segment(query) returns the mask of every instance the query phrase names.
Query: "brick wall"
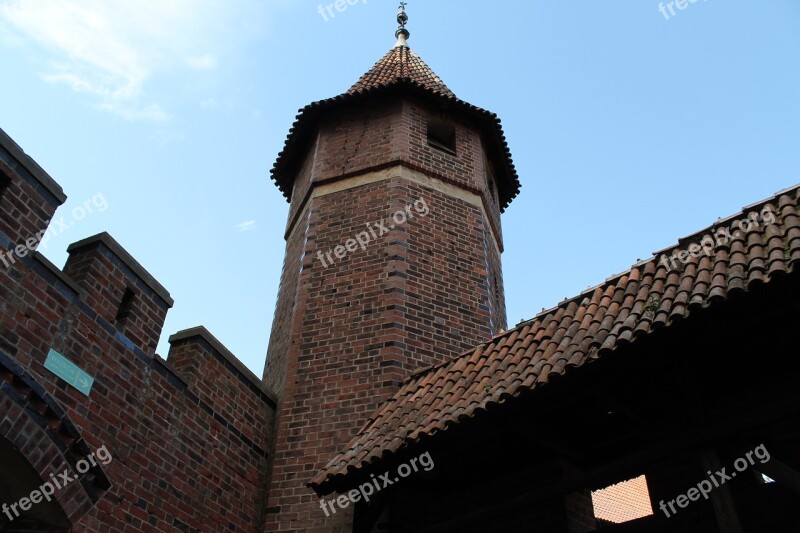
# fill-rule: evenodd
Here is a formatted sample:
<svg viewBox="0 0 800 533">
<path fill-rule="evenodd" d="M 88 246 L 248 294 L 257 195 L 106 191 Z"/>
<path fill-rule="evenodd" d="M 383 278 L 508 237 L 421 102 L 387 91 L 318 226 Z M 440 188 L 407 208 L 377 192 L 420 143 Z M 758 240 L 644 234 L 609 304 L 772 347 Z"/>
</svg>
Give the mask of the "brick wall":
<svg viewBox="0 0 800 533">
<path fill-rule="evenodd" d="M 265 531 L 350 531 L 352 517 L 348 509 L 328 519 L 305 482 L 354 436 L 360 426 L 411 372 L 455 356 L 506 327 L 500 256 L 499 210 L 489 188 L 489 172 L 480 136 L 473 128 L 454 119 L 457 135 L 455 156 L 427 145 L 426 117 L 439 111 L 423 102 L 393 99 L 325 117 L 297 170 L 298 178 L 292 195 L 285 265 L 264 379 L 280 391 L 274 458 Z M 356 247 L 337 259 L 335 249 L 379 222 L 386 221 L 387 234 L 372 236 L 364 248 Z M 390 220 L 394 213 L 421 199 L 424 216 L 412 207 L 413 218 L 402 224 Z"/>
<path fill-rule="evenodd" d="M 273 322 L 264 374 L 264 381 L 268 387 L 280 396 L 282 393 L 286 376 L 288 362 L 287 358 L 292 340 L 292 331 L 295 326 L 293 317 L 297 316 L 296 307 L 299 303 L 297 299 L 305 241 L 308 224 L 308 211 L 306 208 L 287 239 L 286 253 L 284 259 L 275 311 L 275 317 L 282 318 Z"/>
<path fill-rule="evenodd" d="M 37 252 L 18 257 L 8 267 L 0 264 L 0 439 L 17 447 L 0 446 L 4 465 L 18 463 L 42 481 L 64 468 L 74 473 L 82 456 L 104 446 L 114 459 L 99 470 L 82 475 L 81 481 L 59 495 L 59 505 L 40 516 L 20 517 L 14 527 L 23 527 L 26 518 L 35 530 L 46 530 L 40 521 L 66 517 L 73 531 L 257 531 L 262 517 L 270 419 L 276 401 L 270 391 L 202 327 L 172 336 L 169 363 L 154 353 L 171 299 L 167 291 L 106 233 L 71 245 L 69 259 L 63 273 Z M 3 134 L 0 138 L 0 174 L 10 183 L 0 202 L 0 243 L 5 251 L 43 229 L 65 197 L 53 180 Z M 89 397 L 85 396 L 42 366 L 52 348 L 96 378 Z M 0 482 L 11 501 L 29 494 L 30 487 L 2 472 Z M 126 313 L 119 313 L 126 291 L 130 291 Z M 97 480 L 107 479 L 107 486 L 89 490 Z"/>
</svg>

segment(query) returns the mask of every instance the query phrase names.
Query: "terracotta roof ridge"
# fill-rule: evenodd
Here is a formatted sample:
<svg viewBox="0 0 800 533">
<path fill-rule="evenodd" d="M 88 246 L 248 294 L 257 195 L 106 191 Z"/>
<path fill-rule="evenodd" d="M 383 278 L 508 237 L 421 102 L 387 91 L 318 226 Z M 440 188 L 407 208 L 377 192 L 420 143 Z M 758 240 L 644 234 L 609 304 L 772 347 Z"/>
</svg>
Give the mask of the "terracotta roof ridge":
<svg viewBox="0 0 800 533">
<path fill-rule="evenodd" d="M 634 270 L 657 260 L 661 255 L 665 255 L 668 251 L 672 251 L 683 248 L 693 240 L 713 232 L 725 223 L 740 219 L 748 212 L 767 204 L 790 192 L 800 193 L 800 182 L 777 192 L 773 195 L 743 207 L 737 212 L 724 218 L 720 218 L 712 224 L 683 238 L 679 238 L 678 243 L 653 253 L 651 258 L 637 261 L 628 269 L 610 276 L 600 283 L 589 287 L 574 297 L 566 298 L 553 307 L 543 310 L 532 318 L 518 323 L 510 332 L 526 324 L 530 324 L 555 312 L 559 309 L 568 305 L 572 302 L 579 302 L 596 291 L 618 281 L 624 276 L 630 275 Z"/>
<path fill-rule="evenodd" d="M 740 210 L 728 216 L 719 218 L 711 224 L 686 236 L 679 238 L 677 244 L 672 245 L 652 253 L 654 259 L 661 255 L 679 248 L 684 248 L 686 244 L 698 238 L 713 232 L 729 222 L 739 219 L 747 213 L 764 206 L 769 203 L 776 200 L 781 196 L 785 195 L 792 192 L 796 193 L 800 192 L 800 183 L 791 186 L 777 192 L 773 195 L 742 207 Z"/>
<path fill-rule="evenodd" d="M 442 362 L 419 369 L 411 373 L 403 383 L 409 384 L 433 371 L 456 362 L 458 359 L 471 356 L 480 348 L 485 348 L 490 344 L 502 338 L 510 336 L 528 326 L 544 319 L 561 309 L 565 309 L 572 303 L 578 304 L 598 290 L 614 284 L 625 276 L 630 276 L 633 271 L 649 263 L 657 261 L 658 257 L 666 252 L 682 248 L 692 239 L 707 234 L 726 222 L 739 219 L 748 212 L 776 200 L 781 196 L 793 192 L 800 193 L 800 183 L 781 190 L 769 197 L 743 207 L 739 212 L 718 220 L 713 224 L 684 238 L 680 239 L 678 243 L 653 254 L 649 259 L 641 260 L 634 264 L 629 269 L 607 277 L 603 282 L 587 288 L 577 295 L 563 300 L 550 308 L 544 309 L 531 318 L 520 322 L 514 327 L 497 334 L 491 338 L 477 344 L 472 348 L 442 361 Z"/>
</svg>

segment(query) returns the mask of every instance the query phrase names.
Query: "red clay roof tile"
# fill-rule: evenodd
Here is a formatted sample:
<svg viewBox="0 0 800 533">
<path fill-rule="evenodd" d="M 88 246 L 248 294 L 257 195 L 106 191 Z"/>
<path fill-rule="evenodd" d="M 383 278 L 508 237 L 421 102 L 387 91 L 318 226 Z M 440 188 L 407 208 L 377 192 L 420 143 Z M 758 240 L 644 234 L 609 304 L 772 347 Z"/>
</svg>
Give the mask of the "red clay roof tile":
<svg viewBox="0 0 800 533">
<path fill-rule="evenodd" d="M 398 45 L 394 47 L 382 58 L 348 90 L 349 95 L 384 86 L 388 86 L 400 80 L 410 80 L 434 92 L 447 97 L 455 97 L 455 95 L 420 57 L 407 46 Z"/>
<path fill-rule="evenodd" d="M 445 104 L 450 112 L 456 115 L 463 115 L 474 120 L 479 128 L 486 136 L 487 153 L 497 160 L 497 182 L 501 211 L 505 210 L 519 192 L 521 186 L 500 121 L 496 114 L 468 103 L 459 99 L 415 52 L 406 45 L 394 47 L 351 87 L 347 92 L 335 97 L 311 103 L 300 110 L 272 169 L 271 178 L 289 201 L 298 167 L 302 162 L 308 146 L 315 136 L 319 120 L 325 113 L 344 106 L 368 106 L 372 99 L 387 94 L 410 95 L 433 99 Z"/>
<path fill-rule="evenodd" d="M 685 240 L 655 256 L 559 305 L 451 360 L 412 375 L 396 394 L 377 411 L 341 454 L 336 457 L 308 484 L 320 493 L 330 492 L 330 483 L 417 442 L 423 435 L 432 436 L 492 405 L 499 405 L 549 381 L 552 376 L 570 373 L 570 368 L 582 366 L 613 351 L 623 342 L 631 342 L 657 328 L 686 317 L 696 308 L 708 306 L 734 292 L 747 290 L 755 284 L 767 283 L 774 277 L 795 271 L 800 263 L 800 188 L 800 184 L 696 233 L 692 242 Z M 716 235 L 719 229 L 737 227 L 755 213 L 765 213 L 768 208 L 776 219 L 772 225 L 764 219 L 748 233 L 731 229 L 732 242 L 717 242 L 714 250 L 689 259 L 684 266 L 676 258 L 674 267 L 661 259 L 683 250 L 707 235 Z"/>
</svg>

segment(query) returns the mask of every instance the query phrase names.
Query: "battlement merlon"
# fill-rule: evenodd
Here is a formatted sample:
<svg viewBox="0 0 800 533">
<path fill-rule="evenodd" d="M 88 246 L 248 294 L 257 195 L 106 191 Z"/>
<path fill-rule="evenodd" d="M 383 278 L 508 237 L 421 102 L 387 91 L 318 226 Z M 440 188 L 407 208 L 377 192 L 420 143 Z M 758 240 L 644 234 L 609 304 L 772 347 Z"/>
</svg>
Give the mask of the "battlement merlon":
<svg viewBox="0 0 800 533">
<path fill-rule="evenodd" d="M 167 361 L 188 383 L 191 388 L 202 398 L 216 398 L 230 396 L 217 389 L 234 390 L 230 387 L 243 386 L 262 401 L 273 408 L 277 405 L 277 397 L 266 385 L 203 326 L 200 326 L 178 332 L 169 338 L 170 348 Z M 228 376 L 233 376 L 240 385 L 236 385 Z"/>
<path fill-rule="evenodd" d="M 23 257 L 15 258 L 15 268 L 38 263 L 45 267 L 44 271 L 54 275 L 87 311 L 95 313 L 117 331 L 117 339 L 151 357 L 155 354 L 168 310 L 174 305 L 174 301 L 165 287 L 154 278 L 131 254 L 108 233 L 104 232 L 71 244 L 67 249 L 69 257 L 63 269 L 59 269 L 37 251 Z M 0 128 L 0 188 L 2 211 L 0 218 L 0 240 L 8 250 L 47 229 L 57 209 L 68 199 L 60 185 L 12 139 Z M 205 328 L 201 327 L 178 332 L 171 337 L 170 362 L 183 379 L 202 388 L 204 380 L 224 371 L 266 403 L 274 406 L 276 399 L 273 393 Z M 214 358 L 219 364 L 210 364 Z M 213 366 L 215 372 L 207 372 Z"/>
<path fill-rule="evenodd" d="M 67 198 L 60 185 L 13 140 L 5 131 L 0 128 L 0 159 L 13 170 L 20 174 L 21 169 L 30 176 L 20 175 L 24 178 L 27 177 L 31 178 L 48 192 L 57 203 L 57 205 L 63 204 Z"/>
<path fill-rule="evenodd" d="M 166 289 L 148 272 L 114 239 L 104 232 L 71 244 L 67 250 L 70 255 L 64 267 L 64 272 L 82 291 L 85 303 L 122 333 L 130 341 L 146 353 L 154 355 L 168 311 L 175 303 Z"/>
<path fill-rule="evenodd" d="M 59 185 L 0 128 L 0 214 L 0 233 L 4 234 L 13 245 L 23 244 L 46 230 L 58 207 L 66 201 L 67 197 Z"/>
</svg>

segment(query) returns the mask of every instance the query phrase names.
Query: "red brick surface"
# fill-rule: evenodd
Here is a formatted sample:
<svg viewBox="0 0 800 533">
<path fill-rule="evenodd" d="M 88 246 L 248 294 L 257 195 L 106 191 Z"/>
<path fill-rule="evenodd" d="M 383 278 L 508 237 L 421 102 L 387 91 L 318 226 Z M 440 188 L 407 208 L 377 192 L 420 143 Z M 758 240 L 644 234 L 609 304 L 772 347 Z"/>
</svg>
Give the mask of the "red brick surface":
<svg viewBox="0 0 800 533">
<path fill-rule="evenodd" d="M 106 234 L 71 248 L 69 259 L 63 273 L 39 255 L 29 255 L 0 270 L 0 354 L 8 363 L 0 372 L 0 437 L 12 441 L 42 479 L 68 465 L 74 469 L 76 442 L 84 452 L 106 446 L 114 460 L 102 468 L 111 486 L 96 504 L 79 489 L 91 485 L 87 477 L 57 496 L 75 531 L 254 531 L 261 519 L 270 416 L 274 403 L 264 385 L 209 343 L 203 333 L 174 342 L 170 354 L 176 369 L 153 352 L 171 301 L 168 294 Z M 43 229 L 61 200 L 49 193 L 29 168 L 30 164 L 14 145 L 4 141 L 0 147 L 0 172 L 10 180 L 10 186 L 0 201 L 0 242 L 4 250 Z M 96 379 L 88 398 L 42 367 L 51 347 L 74 362 Z M 126 288 L 136 293 L 129 317 L 117 321 L 117 311 Z M 67 426 L 77 431 L 66 439 L 60 436 Z M 33 385 L 23 387 L 22 375 Z"/>
<path fill-rule="evenodd" d="M 409 373 L 453 356 L 506 327 L 499 250 L 502 246 L 497 193 L 488 186 L 493 173 L 480 130 L 453 116 L 456 133 L 456 155 L 428 146 L 426 120 L 442 111 L 433 103 L 411 98 L 386 98 L 367 108 L 349 108 L 327 114 L 321 121 L 305 160 L 297 163 L 289 220 L 286 259 L 264 379 L 280 394 L 266 531 L 348 530 L 352 517 L 345 510 L 328 520 L 305 483 L 360 427 L 370 412 L 391 395 Z M 330 251 L 361 232 L 421 198 L 429 211 L 394 229 L 326 267 L 317 254 Z M 350 187 L 343 180 L 369 176 L 382 172 L 379 180 Z M 341 189 L 327 195 L 314 194 L 321 186 L 334 183 Z M 444 190 L 448 187 L 476 200 L 476 204 Z M 416 182 L 435 178 L 438 189 Z"/>
</svg>

